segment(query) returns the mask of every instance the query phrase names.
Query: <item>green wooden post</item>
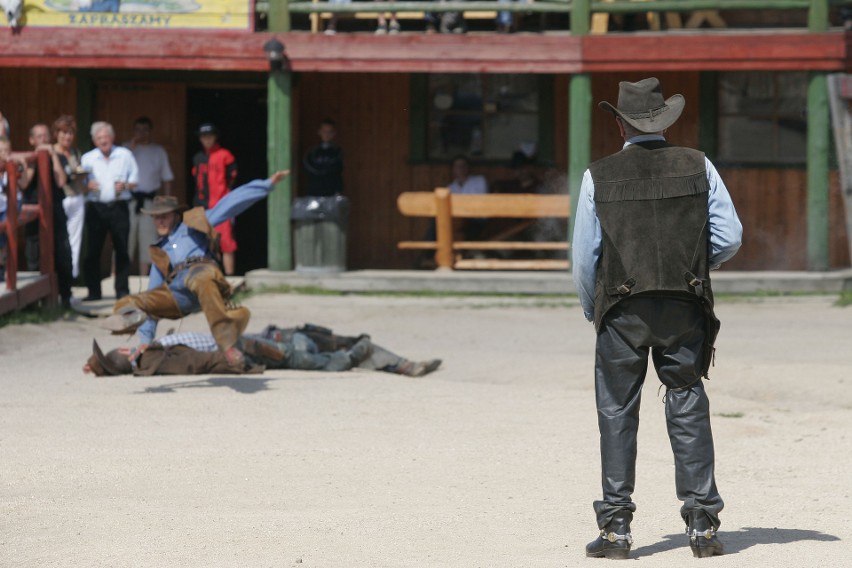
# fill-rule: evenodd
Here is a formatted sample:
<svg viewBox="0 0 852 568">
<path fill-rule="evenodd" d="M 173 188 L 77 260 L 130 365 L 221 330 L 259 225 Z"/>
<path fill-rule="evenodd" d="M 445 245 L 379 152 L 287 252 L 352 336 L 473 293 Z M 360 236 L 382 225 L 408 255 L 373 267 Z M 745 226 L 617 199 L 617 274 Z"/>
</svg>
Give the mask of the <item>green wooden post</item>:
<svg viewBox="0 0 852 568">
<path fill-rule="evenodd" d="M 807 99 L 807 264 L 809 270 L 818 271 L 826 270 L 829 265 L 829 225 L 828 216 L 829 194 L 829 168 L 828 161 L 830 126 L 827 78 L 826 72 L 810 72 L 809 77 Z M 810 33 L 822 33 L 828 30 L 828 0 L 812 0 L 809 11 L 808 23 Z"/>
<path fill-rule="evenodd" d="M 568 164 L 568 182 L 571 206 L 568 240 L 570 242 L 572 238 L 575 217 L 583 174 L 591 159 L 591 115 L 592 107 L 591 76 L 585 72 L 571 76 L 569 85 Z M 575 0 L 572 7 L 571 18 L 571 34 L 576 35 L 587 35 L 590 30 L 590 0 Z"/>
<path fill-rule="evenodd" d="M 267 152 L 268 170 L 270 174 L 276 171 L 291 169 L 291 155 L 292 149 L 291 132 L 292 128 L 291 103 L 292 76 L 285 58 L 285 68 L 281 70 L 271 70 L 268 78 L 267 127 Z M 292 235 L 290 218 L 292 195 L 292 176 L 283 180 L 268 198 L 267 208 L 268 214 L 268 268 L 277 271 L 292 271 Z M 288 32 L 290 28 L 289 4 L 287 0 L 271 0 L 269 7 L 269 30 L 275 32 Z"/>
<path fill-rule="evenodd" d="M 289 4 L 289 0 L 269 0 L 268 9 L 268 30 L 274 32 L 288 32 L 291 28 L 291 22 Z"/>
<path fill-rule="evenodd" d="M 267 156 L 269 172 L 291 169 L 291 73 L 287 70 L 271 72 L 268 79 L 268 115 L 267 138 Z M 290 216 L 292 196 L 291 176 L 281 181 L 268 198 L 268 268 L 277 271 L 292 271 L 291 234 Z"/>
</svg>

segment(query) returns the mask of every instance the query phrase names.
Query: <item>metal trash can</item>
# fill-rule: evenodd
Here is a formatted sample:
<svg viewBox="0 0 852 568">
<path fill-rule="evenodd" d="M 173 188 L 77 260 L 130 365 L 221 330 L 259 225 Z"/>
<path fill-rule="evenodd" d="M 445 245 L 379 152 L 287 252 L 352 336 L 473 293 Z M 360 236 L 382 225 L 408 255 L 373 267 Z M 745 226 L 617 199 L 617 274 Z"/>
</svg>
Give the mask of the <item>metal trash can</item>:
<svg viewBox="0 0 852 568">
<path fill-rule="evenodd" d="M 291 212 L 294 234 L 294 250 L 295 270 L 303 272 L 340 272 L 346 270 L 346 247 L 349 212 L 349 200 L 343 196 L 338 195 L 325 197 L 304 197 L 294 200 Z"/>
</svg>

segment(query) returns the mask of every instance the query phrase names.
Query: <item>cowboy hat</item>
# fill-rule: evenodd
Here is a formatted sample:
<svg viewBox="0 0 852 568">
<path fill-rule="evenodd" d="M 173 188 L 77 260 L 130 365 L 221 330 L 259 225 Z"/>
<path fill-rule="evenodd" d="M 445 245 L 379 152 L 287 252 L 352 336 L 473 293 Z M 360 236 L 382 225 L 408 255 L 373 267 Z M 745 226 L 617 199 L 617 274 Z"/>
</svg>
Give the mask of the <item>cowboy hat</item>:
<svg viewBox="0 0 852 568">
<path fill-rule="evenodd" d="M 674 95 L 664 101 L 659 80 L 654 77 L 650 77 L 634 83 L 624 81 L 619 83 L 618 105 L 616 107 L 605 101 L 599 103 L 600 108 L 611 112 L 641 132 L 651 133 L 663 131 L 674 123 L 679 117 L 683 110 L 685 103 L 684 97 L 679 94 Z"/>
<path fill-rule="evenodd" d="M 153 206 L 150 208 L 142 208 L 140 212 L 150 215 L 159 215 L 174 211 L 175 212 L 180 213 L 189 209 L 186 205 L 178 203 L 177 199 L 173 196 L 155 196 L 153 200 Z"/>
<path fill-rule="evenodd" d="M 105 355 L 95 340 L 93 340 L 93 353 L 90 357 L 87 362 L 93 373 L 98 376 L 111 376 L 128 374 L 132 373 L 132 367 L 129 360 L 126 355 L 120 353 L 116 350 L 111 351 Z"/>
</svg>

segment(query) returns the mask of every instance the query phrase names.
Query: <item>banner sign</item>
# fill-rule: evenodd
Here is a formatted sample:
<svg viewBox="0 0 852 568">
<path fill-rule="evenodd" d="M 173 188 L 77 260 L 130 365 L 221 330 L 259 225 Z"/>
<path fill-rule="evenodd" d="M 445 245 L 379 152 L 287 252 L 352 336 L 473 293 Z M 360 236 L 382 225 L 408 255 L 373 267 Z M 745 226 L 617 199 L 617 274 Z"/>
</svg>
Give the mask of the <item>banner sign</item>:
<svg viewBox="0 0 852 568">
<path fill-rule="evenodd" d="M 234 29 L 252 31 L 253 0 L 23 0 L 23 9 L 17 25 L 36 27 L 117 28 L 175 29 Z"/>
</svg>

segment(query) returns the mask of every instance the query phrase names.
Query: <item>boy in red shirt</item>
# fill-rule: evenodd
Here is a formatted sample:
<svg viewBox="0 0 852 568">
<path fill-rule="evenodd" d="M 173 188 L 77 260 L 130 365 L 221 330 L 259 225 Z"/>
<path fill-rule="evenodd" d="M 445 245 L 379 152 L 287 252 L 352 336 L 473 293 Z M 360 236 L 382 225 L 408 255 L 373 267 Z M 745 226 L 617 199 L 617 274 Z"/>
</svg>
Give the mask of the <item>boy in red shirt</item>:
<svg viewBox="0 0 852 568">
<path fill-rule="evenodd" d="M 202 123 L 197 132 L 203 149 L 194 156 L 192 172 L 195 182 L 195 193 L 192 206 L 202 206 L 209 210 L 233 188 L 237 175 L 237 164 L 232 153 L 218 144 L 218 130 L 213 123 Z M 232 220 L 228 220 L 215 227 L 220 236 L 223 268 L 226 275 L 233 275 L 235 271 L 235 255 L 237 244 L 234 238 Z"/>
</svg>

